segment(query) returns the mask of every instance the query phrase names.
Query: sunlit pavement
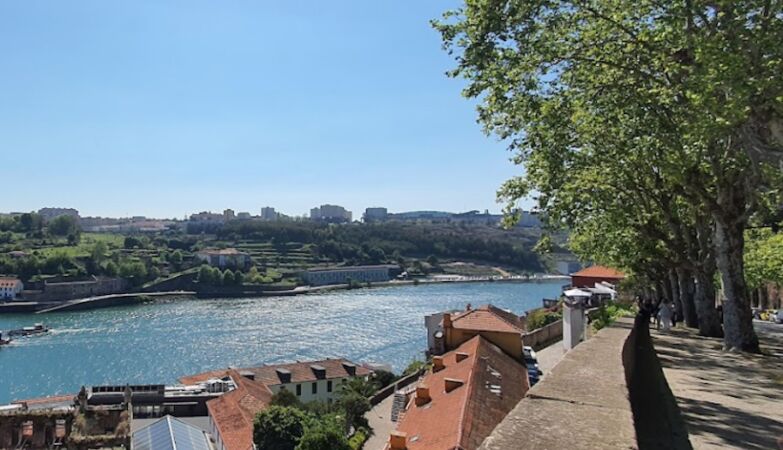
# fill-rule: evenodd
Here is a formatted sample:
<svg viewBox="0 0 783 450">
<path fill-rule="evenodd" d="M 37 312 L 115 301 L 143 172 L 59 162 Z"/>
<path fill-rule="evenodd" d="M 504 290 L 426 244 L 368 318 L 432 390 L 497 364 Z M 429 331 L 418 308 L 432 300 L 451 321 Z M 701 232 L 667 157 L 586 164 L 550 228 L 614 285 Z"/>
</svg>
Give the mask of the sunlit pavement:
<svg viewBox="0 0 783 450">
<path fill-rule="evenodd" d="M 678 327 L 667 333 L 651 330 L 655 347 L 667 380 L 682 412 L 687 425 L 691 443 L 695 449 L 777 449 L 776 439 L 783 437 L 783 351 L 783 326 L 759 321 L 754 323 L 762 348 L 762 355 L 723 352 L 721 339 L 699 337 L 695 330 Z"/>
</svg>

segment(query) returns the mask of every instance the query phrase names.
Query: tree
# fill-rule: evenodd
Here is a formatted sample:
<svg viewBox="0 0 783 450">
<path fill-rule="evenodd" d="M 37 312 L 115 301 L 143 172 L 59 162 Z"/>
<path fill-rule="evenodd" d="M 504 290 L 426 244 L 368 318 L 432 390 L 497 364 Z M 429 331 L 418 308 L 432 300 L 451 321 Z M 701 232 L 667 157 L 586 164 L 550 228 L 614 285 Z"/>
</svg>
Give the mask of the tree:
<svg viewBox="0 0 783 450">
<path fill-rule="evenodd" d="M 183 262 L 183 256 L 181 250 L 177 249 L 170 254 L 169 260 L 174 267 L 178 270 L 180 269 Z"/>
<path fill-rule="evenodd" d="M 105 242 L 99 239 L 94 245 L 91 251 L 90 255 L 92 259 L 96 264 L 100 264 L 104 261 L 106 257 L 106 253 L 108 252 L 108 248 Z"/>
<path fill-rule="evenodd" d="M 214 284 L 215 280 L 213 277 L 213 273 L 212 269 L 209 265 L 205 264 L 200 267 L 199 271 L 198 278 L 199 283 L 208 284 Z"/>
<path fill-rule="evenodd" d="M 783 66 L 783 48 L 770 43 L 783 40 L 783 20 L 778 7 L 762 0 L 741 2 L 660 2 L 653 0 L 550 1 L 476 0 L 435 23 L 449 52 L 456 53 L 458 67 L 449 74 L 468 79 L 465 96 L 482 99 L 477 113 L 486 130 L 506 139 L 516 153 L 515 162 L 526 165 L 526 175 L 507 181 L 500 194 L 507 202 L 507 212 L 512 212 L 518 200 L 536 191 L 540 210 L 548 214 L 575 201 L 559 189 L 575 171 L 572 162 L 599 170 L 600 151 L 608 147 L 612 156 L 622 162 L 653 160 L 664 186 L 693 207 L 707 211 L 714 228 L 715 259 L 722 278 L 726 300 L 724 307 L 725 347 L 758 352 L 758 341 L 753 330 L 743 273 L 744 229 L 755 210 L 761 188 L 770 182 L 768 162 L 780 162 L 783 155 L 782 81 L 777 75 Z M 619 139 L 604 143 L 608 129 Z M 663 284 L 662 272 L 654 275 Z"/>
<path fill-rule="evenodd" d="M 229 269 L 227 269 L 223 272 L 222 276 L 223 284 L 227 286 L 234 285 L 235 281 L 234 273 Z"/>
<path fill-rule="evenodd" d="M 126 236 L 124 240 L 123 247 L 126 249 L 142 248 L 143 244 L 139 238 L 132 236 Z"/>
<path fill-rule="evenodd" d="M 146 265 L 142 261 L 124 260 L 119 266 L 118 272 L 120 277 L 130 280 L 134 284 L 142 284 L 146 278 L 148 274 Z"/>
<path fill-rule="evenodd" d="M 104 269 L 105 274 L 109 276 L 117 276 L 119 269 L 117 265 L 114 261 L 108 261 L 105 266 Z"/>
<path fill-rule="evenodd" d="M 259 450 L 294 450 L 302 437 L 309 420 L 304 412 L 296 408 L 271 405 L 256 416 L 254 423 L 253 441 Z"/>
<path fill-rule="evenodd" d="M 245 278 L 243 273 L 239 270 L 236 270 L 234 274 L 234 284 L 240 286 L 243 284 Z"/>
<path fill-rule="evenodd" d="M 280 406 L 287 407 L 291 407 L 299 409 L 303 409 L 303 406 L 296 395 L 291 391 L 287 389 L 282 389 L 273 395 L 270 404 Z"/>
<path fill-rule="evenodd" d="M 297 450 L 351 450 L 344 432 L 344 427 L 340 420 L 332 416 L 327 416 L 312 422 L 305 430 L 299 443 L 295 448 Z"/>
<path fill-rule="evenodd" d="M 51 220 L 48 225 L 48 230 L 51 235 L 55 236 L 64 237 L 73 235 L 74 236 L 78 236 L 81 232 L 81 230 L 78 222 L 78 218 L 68 215 L 61 215 Z"/>
<path fill-rule="evenodd" d="M 344 413 L 346 429 L 357 429 L 360 427 L 367 427 L 368 425 L 365 414 L 370 411 L 371 406 L 367 397 L 353 390 L 342 388 L 337 402 L 338 406 Z"/>
</svg>

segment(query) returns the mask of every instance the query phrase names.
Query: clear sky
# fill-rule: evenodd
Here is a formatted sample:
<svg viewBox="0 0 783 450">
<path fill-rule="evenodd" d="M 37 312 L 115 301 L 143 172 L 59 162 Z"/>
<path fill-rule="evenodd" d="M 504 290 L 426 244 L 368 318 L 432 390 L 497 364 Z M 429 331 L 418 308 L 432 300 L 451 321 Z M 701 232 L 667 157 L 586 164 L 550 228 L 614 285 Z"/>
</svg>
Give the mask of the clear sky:
<svg viewBox="0 0 783 450">
<path fill-rule="evenodd" d="M 0 1 L 0 153 L 4 162 L 1 211 L 30 211 L 46 206 L 76 207 L 83 215 L 177 217 L 198 211 L 231 209 L 257 214 L 263 205 L 273 206 L 286 214 L 299 215 L 322 203 L 340 204 L 352 210 L 357 218 L 367 206 L 384 206 L 394 211 L 429 209 L 460 211 L 475 209 L 499 211 L 494 195 L 501 182 L 518 172 L 502 142 L 484 135 L 475 120 L 474 104 L 459 95 L 463 82 L 443 75 L 454 63 L 440 48 L 440 38 L 427 22 L 459 3 L 455 0 L 341 1 L 50 1 Z"/>
</svg>

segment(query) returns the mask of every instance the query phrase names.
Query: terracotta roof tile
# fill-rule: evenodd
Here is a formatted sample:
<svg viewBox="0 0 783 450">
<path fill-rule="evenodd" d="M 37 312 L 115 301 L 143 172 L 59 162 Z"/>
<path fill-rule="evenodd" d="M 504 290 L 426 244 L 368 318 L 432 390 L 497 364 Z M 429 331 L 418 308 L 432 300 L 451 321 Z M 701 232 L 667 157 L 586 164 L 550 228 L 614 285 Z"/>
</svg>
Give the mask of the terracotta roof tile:
<svg viewBox="0 0 783 450">
<path fill-rule="evenodd" d="M 250 372 L 254 374 L 256 380 L 268 385 L 275 385 L 282 384 L 277 373 L 277 369 L 288 369 L 291 373 L 291 384 L 318 380 L 311 366 L 316 365 L 325 368 L 325 379 L 344 378 L 351 376 L 347 371 L 344 364 L 352 364 L 356 366 L 355 376 L 368 376 L 372 371 L 364 366 L 354 364 L 346 359 L 327 359 L 325 360 L 300 362 L 259 366 L 260 367 L 237 369 L 241 372 Z M 184 377 L 179 380 L 182 384 L 196 384 L 214 378 L 222 378 L 226 376 L 227 369 L 222 369 Z"/>
<path fill-rule="evenodd" d="M 407 449 L 412 450 L 429 450 L 454 449 L 473 450 L 479 447 L 482 441 L 519 401 L 523 398 L 529 387 L 526 367 L 508 356 L 496 346 L 479 335 L 464 343 L 455 350 L 442 355 L 445 368 L 437 372 L 429 372 L 419 383 L 428 387 L 431 399 L 427 404 L 416 406 L 413 398 L 409 403 L 408 408 L 396 429 L 407 434 Z M 460 386 L 446 393 L 445 386 L 447 378 L 465 382 Z M 457 363 L 457 353 L 468 354 L 466 358 Z"/>
<path fill-rule="evenodd" d="M 456 314 L 452 315 L 452 326 L 457 329 L 463 329 L 479 331 L 492 331 L 514 333 L 524 333 L 524 325 L 519 317 L 513 314 L 496 307 L 489 305 L 483 305 L 478 308 L 469 310 Z"/>
<path fill-rule="evenodd" d="M 232 391 L 206 403 L 209 414 L 219 433 L 224 446 L 226 450 L 249 450 L 253 448 L 253 423 L 255 415 L 266 408 L 270 404 L 273 393 L 264 385 L 241 376 L 236 370 L 228 370 L 226 374 L 233 379 L 237 387 Z"/>
<path fill-rule="evenodd" d="M 570 276 L 585 277 L 605 278 L 616 279 L 621 279 L 625 278 L 625 274 L 615 269 L 603 266 L 598 265 L 594 265 L 572 274 Z"/>
</svg>

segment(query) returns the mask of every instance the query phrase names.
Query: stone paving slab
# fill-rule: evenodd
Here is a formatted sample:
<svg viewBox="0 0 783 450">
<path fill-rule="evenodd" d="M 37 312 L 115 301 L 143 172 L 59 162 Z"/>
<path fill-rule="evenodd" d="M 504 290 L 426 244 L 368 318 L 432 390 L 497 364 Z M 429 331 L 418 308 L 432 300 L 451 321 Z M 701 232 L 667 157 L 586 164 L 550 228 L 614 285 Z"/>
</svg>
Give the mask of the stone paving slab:
<svg viewBox="0 0 783 450">
<path fill-rule="evenodd" d="M 754 355 L 722 352 L 722 339 L 700 337 L 694 330 L 679 327 L 668 333 L 651 330 L 655 348 L 669 385 L 683 414 L 693 449 L 778 449 L 777 440 L 783 438 L 783 325 L 757 323 L 756 327 L 764 354 Z"/>
</svg>

